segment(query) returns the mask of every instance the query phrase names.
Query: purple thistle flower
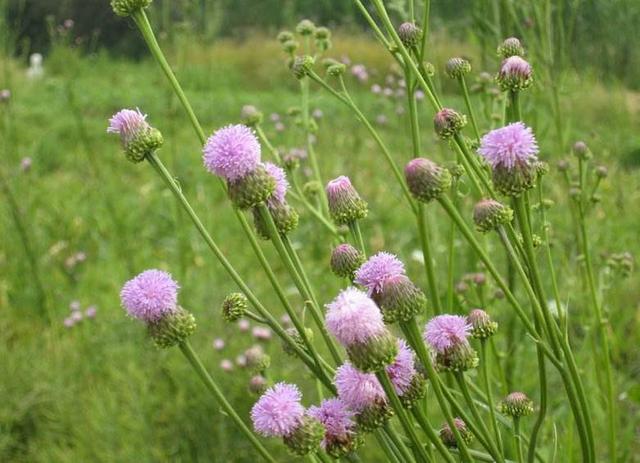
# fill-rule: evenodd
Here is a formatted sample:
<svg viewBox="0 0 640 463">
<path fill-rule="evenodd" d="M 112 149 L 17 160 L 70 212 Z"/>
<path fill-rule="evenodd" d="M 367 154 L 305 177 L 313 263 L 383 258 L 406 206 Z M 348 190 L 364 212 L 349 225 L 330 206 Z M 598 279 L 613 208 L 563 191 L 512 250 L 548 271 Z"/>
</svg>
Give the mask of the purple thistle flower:
<svg viewBox="0 0 640 463">
<path fill-rule="evenodd" d="M 243 177 L 257 168 L 260 162 L 261 148 L 258 140 L 254 133 L 249 127 L 240 124 L 226 126 L 216 131 L 207 141 L 203 149 L 203 161 L 208 171 L 224 178 L 229 181 L 234 181 Z"/>
<path fill-rule="evenodd" d="M 223 371 L 228 372 L 233 370 L 233 363 L 228 359 L 223 359 L 220 363 L 220 367 Z"/>
<path fill-rule="evenodd" d="M 286 172 L 280 167 L 270 162 L 265 162 L 263 165 L 268 174 L 274 179 L 276 185 L 271 197 L 268 199 L 268 203 L 272 205 L 276 203 L 283 203 L 289 187 L 289 183 L 286 176 Z"/>
<path fill-rule="evenodd" d="M 155 322 L 167 315 L 176 312 L 177 308 L 177 297 L 179 286 L 173 279 L 169 273 L 160 270 L 152 269 L 143 272 L 134 278 L 125 283 L 120 294 L 122 306 L 124 307 L 130 316 L 146 322 Z"/>
<path fill-rule="evenodd" d="M 64 319 L 63 323 L 66 328 L 70 328 L 74 326 L 75 322 L 72 318 L 73 317 L 68 317 Z"/>
<path fill-rule="evenodd" d="M 535 137 L 531 129 L 521 122 L 515 122 L 504 127 L 490 131 L 482 138 L 480 147 L 478 152 L 492 168 L 503 167 L 509 170 L 521 165 L 527 165 L 532 161 L 537 160 L 538 146 Z"/>
<path fill-rule="evenodd" d="M 272 336 L 272 331 L 267 327 L 255 326 L 257 327 L 253 327 L 252 331 L 252 335 L 256 340 L 261 341 L 267 341 L 271 340 Z"/>
<path fill-rule="evenodd" d="M 124 109 L 118 112 L 110 118 L 107 133 L 120 134 L 122 145 L 126 146 L 142 132 L 148 129 L 149 125 L 146 121 L 147 115 L 141 113 L 137 107 L 136 110 Z"/>
<path fill-rule="evenodd" d="M 444 351 L 454 346 L 462 343 L 466 344 L 472 327 L 467 321 L 466 317 L 462 316 L 445 314 L 434 317 L 428 322 L 425 328 L 424 337 L 425 341 L 438 353 L 444 353 Z"/>
<path fill-rule="evenodd" d="M 339 398 L 324 399 L 319 406 L 313 406 L 308 409 L 308 414 L 322 423 L 325 428 L 325 436 L 320 446 L 325 449 L 328 441 L 346 441 L 355 431 L 354 412 L 348 409 L 346 404 Z"/>
<path fill-rule="evenodd" d="M 335 383 L 339 397 L 347 406 L 357 413 L 372 405 L 381 402 L 386 402 L 386 397 L 383 389 L 376 377 L 374 373 L 363 373 L 347 362 L 340 366 L 336 372 Z"/>
<path fill-rule="evenodd" d="M 292 433 L 301 423 L 305 410 L 301 403 L 301 394 L 297 386 L 285 383 L 278 383 L 264 393 L 251 409 L 251 417 L 255 430 L 260 434 L 266 437 L 286 436 Z"/>
<path fill-rule="evenodd" d="M 414 353 L 403 339 L 398 339 L 398 345 L 399 351 L 397 356 L 393 363 L 388 366 L 386 370 L 398 395 L 401 396 L 410 388 L 413 378 L 416 374 L 415 363 L 415 357 Z"/>
<path fill-rule="evenodd" d="M 325 318 L 325 322 L 329 332 L 338 339 L 341 344 L 348 346 L 358 343 L 364 343 L 372 338 L 387 332 L 384 324 L 382 315 L 376 304 L 363 292 L 355 288 L 351 287 L 344 290 L 330 303 L 326 305 L 327 311 Z"/>
<path fill-rule="evenodd" d="M 367 288 L 369 296 L 370 295 L 383 291 L 384 284 L 387 278 L 405 274 L 404 264 L 393 254 L 385 252 L 380 252 L 370 257 L 357 271 L 355 282 Z"/>
<path fill-rule="evenodd" d="M 247 366 L 247 360 L 246 356 L 241 354 L 236 357 L 235 362 L 239 367 L 243 368 Z"/>
<path fill-rule="evenodd" d="M 245 319 L 242 319 L 238 321 L 238 327 L 241 332 L 248 332 L 250 328 L 250 323 L 249 321 Z"/>
</svg>

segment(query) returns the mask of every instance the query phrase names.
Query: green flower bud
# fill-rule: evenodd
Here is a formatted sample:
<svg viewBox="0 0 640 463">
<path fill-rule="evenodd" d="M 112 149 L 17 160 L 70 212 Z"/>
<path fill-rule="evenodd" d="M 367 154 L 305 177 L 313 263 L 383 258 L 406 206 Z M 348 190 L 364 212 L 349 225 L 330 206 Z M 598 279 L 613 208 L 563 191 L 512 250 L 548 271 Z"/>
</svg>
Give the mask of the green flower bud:
<svg viewBox="0 0 640 463">
<path fill-rule="evenodd" d="M 501 58 L 505 59 L 514 56 L 524 56 L 525 51 L 521 43 L 516 37 L 511 37 L 506 39 L 503 43 L 498 46 L 497 53 Z"/>
<path fill-rule="evenodd" d="M 234 205 L 240 209 L 249 209 L 256 206 L 270 198 L 275 188 L 275 179 L 267 172 L 263 166 L 259 166 L 253 171 L 241 178 L 232 182 L 228 182 L 228 194 Z"/>
<path fill-rule="evenodd" d="M 498 330 L 498 324 L 492 320 L 488 313 L 480 309 L 473 309 L 466 318 L 472 327 L 471 332 L 471 336 L 477 339 L 486 339 L 492 336 Z"/>
<path fill-rule="evenodd" d="M 509 223 L 513 220 L 513 211 L 507 206 L 493 199 L 483 199 L 475 205 L 473 213 L 473 220 L 478 231 L 485 233 L 496 229 L 502 225 L 505 225 Z"/>
<path fill-rule="evenodd" d="M 532 414 L 534 410 L 532 400 L 525 394 L 521 392 L 512 392 L 507 397 L 502 400 L 498 406 L 500 413 L 516 418 Z"/>
<path fill-rule="evenodd" d="M 358 369 L 363 372 L 375 372 L 380 371 L 393 362 L 398 354 L 398 344 L 396 339 L 391 333 L 387 332 L 382 335 L 370 339 L 365 343 L 353 344 L 347 347 L 347 353 L 352 364 Z"/>
<path fill-rule="evenodd" d="M 294 34 L 289 31 L 284 30 L 286 31 L 282 31 L 277 35 L 277 39 L 279 43 L 283 44 L 289 41 L 294 40 Z"/>
<path fill-rule="evenodd" d="M 444 445 L 450 448 L 458 448 L 458 443 L 455 434 L 446 422 L 441 429 L 439 435 Z M 454 424 L 463 441 L 467 444 L 470 444 L 473 440 L 473 435 L 464 422 L 464 421 L 459 418 L 454 418 Z"/>
<path fill-rule="evenodd" d="M 384 401 L 381 400 L 367 407 L 356 415 L 356 421 L 359 427 L 365 432 L 371 432 L 377 429 L 389 420 L 394 414 L 393 409 Z"/>
<path fill-rule="evenodd" d="M 263 113 L 256 108 L 255 106 L 251 105 L 246 105 L 242 107 L 240 118 L 243 124 L 250 127 L 254 127 L 262 123 L 263 119 Z"/>
<path fill-rule="evenodd" d="M 290 434 L 282 438 L 284 442 L 292 453 L 299 456 L 304 456 L 319 449 L 320 443 L 323 439 L 325 430 L 323 425 L 318 420 L 307 415 L 302 418 L 302 423 Z"/>
<path fill-rule="evenodd" d="M 446 65 L 446 74 L 451 78 L 458 78 L 462 77 L 471 72 L 471 65 L 469 61 L 465 59 L 458 57 L 453 58 L 449 59 Z"/>
<path fill-rule="evenodd" d="M 195 319 L 192 314 L 180 307 L 179 306 L 177 311 L 158 320 L 147 325 L 148 332 L 157 347 L 162 348 L 168 348 L 182 343 L 195 331 L 196 325 Z"/>
<path fill-rule="evenodd" d="M 425 158 L 417 158 L 410 161 L 405 168 L 405 176 L 409 190 L 416 199 L 426 203 L 439 198 L 451 185 L 452 180 L 451 175 L 448 170 Z"/>
<path fill-rule="evenodd" d="M 230 322 L 235 322 L 244 316 L 248 308 L 248 300 L 244 294 L 235 292 L 237 293 L 232 293 L 226 296 L 222 304 L 222 314 L 225 321 Z"/>
<path fill-rule="evenodd" d="M 417 46 L 420 40 L 422 33 L 421 29 L 413 23 L 409 22 L 406 22 L 401 24 L 398 28 L 398 35 L 401 41 L 405 47 L 411 48 Z"/>
<path fill-rule="evenodd" d="M 304 36 L 309 36 L 314 34 L 316 30 L 316 28 L 315 24 L 311 21 L 307 19 L 303 19 L 297 24 L 296 28 L 296 32 L 301 35 Z"/>
<path fill-rule="evenodd" d="M 127 17 L 140 10 L 147 8 L 151 4 L 152 0 L 111 0 L 111 6 L 115 14 L 122 17 Z"/>
</svg>

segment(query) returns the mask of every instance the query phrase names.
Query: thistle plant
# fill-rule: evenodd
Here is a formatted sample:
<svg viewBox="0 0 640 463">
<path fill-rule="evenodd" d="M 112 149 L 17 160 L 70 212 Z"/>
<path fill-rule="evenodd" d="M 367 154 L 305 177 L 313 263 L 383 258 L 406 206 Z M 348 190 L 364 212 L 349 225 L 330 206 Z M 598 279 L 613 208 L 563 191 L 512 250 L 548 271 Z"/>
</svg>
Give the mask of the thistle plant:
<svg viewBox="0 0 640 463">
<path fill-rule="evenodd" d="M 497 119 L 478 109 L 466 83 L 473 73 L 469 60 L 451 57 L 441 70 L 458 83 L 467 115 L 443 105 L 428 60 L 429 1 L 425 2 L 420 18 L 413 0 L 406 21 L 396 26 L 383 0 L 353 2 L 398 67 L 407 95 L 406 121 L 411 138 L 411 153 L 400 153 L 388 145 L 349 91 L 350 78 L 365 82 L 370 76 L 361 64 L 351 68 L 331 57 L 332 31 L 306 20 L 277 36 L 289 68 L 300 89 L 300 106 L 290 112 L 302 130 L 307 159 L 277 149 L 263 128 L 264 114 L 252 104 L 242 107 L 240 124 L 229 123 L 207 136 L 157 42 L 144 10 L 150 1 L 113 1 L 117 15 L 131 16 L 185 110 L 201 144 L 204 168 L 215 176 L 229 200 L 260 268 L 292 326 L 277 318 L 273 308 L 263 303 L 223 252 L 161 159 L 164 138 L 140 110 L 122 110 L 112 117 L 108 131 L 119 135 L 126 159 L 135 163 L 147 162 L 161 177 L 239 291 L 223 298 L 221 314 L 227 323 L 248 319 L 278 335 L 284 351 L 302 364 L 317 386 L 317 405 L 303 407 L 300 386 L 267 377 L 269 365 L 280 360 L 257 345 L 244 352 L 242 363 L 252 374 L 248 389 L 258 397 L 250 413 L 255 432 L 264 437 L 278 437 L 293 454 L 321 460 L 355 458 L 367 433 L 371 433 L 389 462 L 474 461 L 547 461 L 541 449 L 552 425 L 549 409 L 550 374 L 568 400 L 571 416 L 553 417 L 577 429 L 583 462 L 597 462 L 603 453 L 596 445 L 592 406 L 573 352 L 575 344 L 560 293 L 545 212 L 547 198 L 541 186 L 549 170 L 536 137 L 536 125 L 528 126 L 521 101 L 533 84 L 534 62 L 525 61 L 523 43 L 511 37 L 499 45 L 495 72 L 496 96 L 491 104 L 504 103 Z M 314 146 L 320 131 L 308 105 L 312 90 L 334 98 L 365 130 L 382 158 L 394 189 L 398 191 L 413 223 L 403 224 L 419 247 L 424 269 L 417 273 L 396 254 L 372 244 L 369 213 L 377 206 L 357 190 L 347 171 L 327 182 L 332 166 L 322 164 Z M 219 403 L 265 459 L 274 461 L 235 411 L 187 341 L 195 327 L 194 316 L 177 304 L 177 283 L 165 272 L 150 270 L 129 281 L 122 290 L 122 302 L 130 315 L 143 321 L 158 347 L 178 346 Z M 585 220 L 607 171 L 600 166 L 589 171 L 590 152 L 584 143 L 574 146 L 579 176 L 573 179 L 566 164 L 561 171 L 570 190 L 597 338 L 602 351 L 597 363 L 606 369 L 605 394 L 610 458 L 615 456 L 614 384 L 603 303 L 598 295 Z M 504 334 L 496 319 L 513 321 L 523 333 L 521 344 L 535 354 L 536 373 L 508 379 L 536 385 L 536 406 L 524 393 L 514 392 L 496 405 L 498 390 L 504 392 L 509 385 L 497 342 Z M 343 285 L 341 291 L 319 292 L 327 287 L 291 240 L 293 235 L 302 240 L 302 247 L 312 241 L 326 241 L 325 276 Z M 464 241 L 472 267 L 467 280 L 476 294 L 458 299 L 453 282 L 458 266 L 468 265 L 454 249 L 458 237 Z M 422 149 L 422 134 L 434 135 L 453 163 L 438 162 Z M 450 227 L 445 246 L 447 262 L 443 262 L 432 232 L 444 217 Z M 319 235 L 303 238 L 296 226 L 309 219 Z M 265 257 L 262 246 L 273 246 L 281 272 Z M 508 275 L 504 277 L 494 246 L 504 249 Z M 526 430 L 519 418 L 536 412 L 532 426 Z M 296 287 L 294 296 L 284 291 L 285 277 Z M 487 73 L 479 79 L 484 89 L 492 85 Z M 487 287 L 495 289 L 500 297 L 487 298 Z M 546 296 L 550 285 L 557 312 Z M 418 107 L 418 91 L 429 108 Z M 502 436 L 513 435 L 513 450 Z M 432 123 L 427 130 L 420 125 L 424 118 Z"/>
</svg>

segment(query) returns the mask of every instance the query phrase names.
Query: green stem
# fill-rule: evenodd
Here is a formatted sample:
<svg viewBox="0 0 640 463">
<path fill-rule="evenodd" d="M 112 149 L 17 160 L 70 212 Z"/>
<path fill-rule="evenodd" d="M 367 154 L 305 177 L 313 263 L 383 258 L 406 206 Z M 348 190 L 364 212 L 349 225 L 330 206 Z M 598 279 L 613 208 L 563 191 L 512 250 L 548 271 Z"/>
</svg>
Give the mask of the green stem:
<svg viewBox="0 0 640 463">
<path fill-rule="evenodd" d="M 218 404 L 224 411 L 235 423 L 249 441 L 262 456 L 266 461 L 274 463 L 277 462 L 262 445 L 251 431 L 242 420 L 235 410 L 227 400 L 219 387 L 207 371 L 199 358 L 187 340 L 179 345 L 180 349 L 192 366 L 207 388 L 213 395 Z"/>
<path fill-rule="evenodd" d="M 480 358 L 481 374 L 484 388 L 487 400 L 487 404 L 489 411 L 491 425 L 497 444 L 498 450 L 502 453 L 503 449 L 502 438 L 499 429 L 497 421 L 490 379 L 490 364 L 486 350 L 487 339 L 480 339 Z"/>
<path fill-rule="evenodd" d="M 421 407 L 417 406 L 411 409 L 416 420 L 431 442 L 446 462 L 451 463 L 455 463 L 456 460 L 453 457 L 429 423 L 428 419 Z"/>
<path fill-rule="evenodd" d="M 304 77 L 299 81 L 300 85 L 302 97 L 302 106 L 301 110 L 302 114 L 302 121 L 305 134 L 305 141 L 307 149 L 307 153 L 315 179 L 321 187 L 324 185 L 315 153 L 312 141 L 312 135 L 310 129 L 309 98 L 309 77 Z M 328 202 L 325 194 L 321 194 L 321 206 L 325 216 L 329 216 Z"/>
<path fill-rule="evenodd" d="M 488 446 L 487 451 L 500 463 L 504 463 L 504 457 L 493 440 L 471 396 L 464 377 L 464 373 L 460 372 L 455 372 L 454 376 L 469 408 L 476 424 L 484 438 L 484 439 Z"/>
<path fill-rule="evenodd" d="M 271 241 L 301 294 L 311 305 L 311 313 L 315 323 L 330 351 L 334 360 L 338 365 L 342 363 L 341 357 L 333 340 L 326 330 L 315 297 L 307 287 L 304 278 L 300 275 L 292 258 L 287 251 L 283 238 L 280 234 L 268 208 L 264 202 L 256 206 L 263 221 L 267 228 Z M 292 247 L 290 252 L 295 253 Z"/>
<path fill-rule="evenodd" d="M 355 242 L 365 257 L 367 254 L 366 249 L 360 226 L 358 221 L 354 221 L 349 223 L 349 228 L 352 234 L 352 236 Z"/>
<path fill-rule="evenodd" d="M 467 446 L 455 425 L 454 418 L 445 398 L 445 389 L 433 365 L 431 357 L 427 350 L 422 338 L 416 321 L 414 319 L 408 322 L 401 323 L 400 326 L 408 342 L 415 351 L 420 361 L 426 369 L 427 376 L 436 396 L 438 403 L 447 423 L 455 436 L 461 452 L 461 457 L 464 462 L 471 462 L 472 460 L 469 454 Z"/>
<path fill-rule="evenodd" d="M 520 429 L 520 418 L 515 416 L 513 420 L 514 436 L 514 442 L 517 452 L 517 463 L 524 463 L 523 448 L 522 439 Z"/>
<path fill-rule="evenodd" d="M 398 418 L 409 438 L 412 444 L 412 447 L 419 458 L 418 461 L 430 462 L 431 461 L 415 430 L 415 428 L 404 408 L 385 369 L 380 370 L 376 375 L 385 392 L 386 396 L 389 400 Z"/>
<path fill-rule="evenodd" d="M 384 436 L 390 440 L 390 447 L 398 454 L 400 454 L 395 457 L 401 459 L 402 463 L 406 462 L 411 463 L 415 461 L 411 453 L 397 433 L 391 426 L 387 421 L 383 426 L 384 434 L 380 430 L 380 434 Z"/>
<path fill-rule="evenodd" d="M 309 351 L 312 357 L 300 348 L 259 301 L 224 255 L 208 232 L 171 175 L 156 155 L 152 154 L 146 158 L 153 166 L 178 200 L 182 205 L 208 246 L 220 263 L 259 313 L 268 321 L 270 326 L 280 337 L 284 339 L 309 368 L 314 372 L 329 390 L 336 391 L 330 379 L 322 368 L 317 354 L 306 336 L 306 332 L 296 313 L 290 306 L 286 305 L 287 311 Z M 280 286 L 276 285 L 276 290 L 282 299 L 284 295 Z"/>
<path fill-rule="evenodd" d="M 426 212 L 422 203 L 418 203 L 418 212 L 416 217 L 418 222 L 419 237 L 421 243 L 427 280 L 433 303 L 435 315 L 442 313 L 441 303 L 439 297 L 431 248 L 428 235 L 427 236 Z"/>
<path fill-rule="evenodd" d="M 477 123 L 472 104 L 471 103 L 468 89 L 465 78 L 464 76 L 460 76 L 458 79 L 463 95 L 466 107 L 469 114 L 474 131 L 477 140 L 480 141 L 480 132 Z"/>
<path fill-rule="evenodd" d="M 586 269 L 589 292 L 596 320 L 596 331 L 599 339 L 602 352 L 601 356 L 604 364 L 606 381 L 606 396 L 608 420 L 609 459 L 615 463 L 617 453 L 616 444 L 617 432 L 616 417 L 615 396 L 610 356 L 610 348 L 607 333 L 605 329 L 609 322 L 603 317 L 602 308 L 598 299 L 597 291 L 591 258 L 589 243 L 589 237 L 586 228 L 586 221 L 582 204 L 579 204 L 578 208 L 579 216 L 579 226 Z"/>
</svg>

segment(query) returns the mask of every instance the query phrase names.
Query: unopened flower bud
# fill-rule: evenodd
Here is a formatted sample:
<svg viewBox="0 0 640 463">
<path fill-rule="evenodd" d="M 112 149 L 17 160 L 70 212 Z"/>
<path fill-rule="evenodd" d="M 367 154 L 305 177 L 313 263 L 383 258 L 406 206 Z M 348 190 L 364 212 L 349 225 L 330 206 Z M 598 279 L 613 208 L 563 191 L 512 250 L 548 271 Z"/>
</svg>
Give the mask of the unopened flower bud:
<svg viewBox="0 0 640 463">
<path fill-rule="evenodd" d="M 111 0 L 111 6 L 115 14 L 119 16 L 125 17 L 130 16 L 140 10 L 147 8 L 151 4 L 152 0 Z"/>
<path fill-rule="evenodd" d="M 315 197 L 322 192 L 322 188 L 321 184 L 317 181 L 309 181 L 303 185 L 303 193 L 306 197 L 311 199 Z"/>
<path fill-rule="evenodd" d="M 535 163 L 530 163 L 526 164 L 519 164 L 510 169 L 503 166 L 495 166 L 492 173 L 492 179 L 495 187 L 498 192 L 506 196 L 515 197 L 519 196 L 523 192 L 533 188 L 538 175 L 538 172 Z"/>
<path fill-rule="evenodd" d="M 346 70 L 346 66 L 344 64 L 340 63 L 336 63 L 331 65 L 326 68 L 326 71 L 328 75 L 334 77 L 338 77 L 344 74 Z"/>
<path fill-rule="evenodd" d="M 109 126 L 106 133 L 112 133 L 120 135 L 122 146 L 128 159 L 135 163 L 143 161 L 147 156 L 152 154 L 163 145 L 163 138 L 160 132 L 148 124 L 146 120 L 146 116 L 138 110 L 123 109 L 114 115 L 109 121 Z"/>
<path fill-rule="evenodd" d="M 299 456 L 304 456 L 319 449 L 320 443 L 323 439 L 325 430 L 323 425 L 318 420 L 307 415 L 302 418 L 301 424 L 290 434 L 283 437 L 283 441 L 292 452 Z"/>
<path fill-rule="evenodd" d="M 292 54 L 299 48 L 299 44 L 300 43 L 295 40 L 289 40 L 283 43 L 282 44 L 282 49 L 285 53 L 293 55 Z"/>
<path fill-rule="evenodd" d="M 276 184 L 274 179 L 261 164 L 256 169 L 250 172 L 246 175 L 236 180 L 228 182 L 228 193 L 229 197 L 236 207 L 240 209 L 249 209 L 269 199 L 275 190 Z"/>
<path fill-rule="evenodd" d="M 405 275 L 395 275 L 387 278 L 381 291 L 375 298 L 381 309 L 385 323 L 392 324 L 396 322 L 407 322 L 426 310 L 427 299 L 424 293 Z"/>
<path fill-rule="evenodd" d="M 235 322 L 244 316 L 248 307 L 248 300 L 244 294 L 235 292 L 237 293 L 232 293 L 226 296 L 222 304 L 222 314 L 225 321 L 230 322 Z"/>
<path fill-rule="evenodd" d="M 299 220 L 299 216 L 296 210 L 285 201 L 281 202 L 276 201 L 268 204 L 268 208 L 278 231 L 282 235 L 286 235 L 297 227 Z M 256 231 L 260 237 L 266 240 L 271 238 L 267 225 L 264 221 L 259 209 L 255 208 L 252 210 L 253 214 L 254 224 Z"/>
<path fill-rule="evenodd" d="M 458 448 L 458 443 L 455 434 L 446 422 L 441 429 L 439 434 L 440 438 L 445 445 L 450 448 Z M 473 440 L 473 436 L 471 432 L 467 427 L 463 420 L 459 418 L 454 418 L 454 425 L 463 440 L 466 444 L 470 444 Z"/>
<path fill-rule="evenodd" d="M 162 348 L 168 348 L 183 343 L 195 331 L 196 325 L 195 319 L 192 314 L 178 306 L 174 312 L 153 322 L 147 324 L 148 332 L 157 347 Z"/>
<path fill-rule="evenodd" d="M 598 178 L 603 179 L 607 177 L 608 175 L 608 170 L 606 166 L 599 165 L 601 166 L 597 166 L 595 170 L 595 174 Z"/>
<path fill-rule="evenodd" d="M 4 89 L 0 90 L 0 103 L 4 103 L 9 101 L 11 98 L 11 91 L 8 89 Z"/>
<path fill-rule="evenodd" d="M 498 330 L 498 324 L 492 320 L 488 313 L 480 309 L 473 309 L 467 317 L 468 322 L 471 326 L 471 336 L 477 339 L 486 339 L 492 336 Z"/>
<path fill-rule="evenodd" d="M 504 59 L 514 56 L 522 56 L 525 54 L 525 50 L 521 44 L 520 40 L 514 37 L 510 37 L 505 40 L 502 44 L 500 44 L 497 50 L 498 55 Z"/>
<path fill-rule="evenodd" d="M 586 143 L 582 141 L 577 141 L 573 146 L 573 152 L 578 159 L 586 160 L 591 158 L 592 154 Z"/>
<path fill-rule="evenodd" d="M 533 72 L 530 64 L 519 56 L 511 56 L 503 61 L 496 79 L 502 90 L 519 91 L 528 88 L 533 81 L 532 76 Z"/>
<path fill-rule="evenodd" d="M 558 161 L 557 166 L 558 170 L 561 172 L 565 172 L 569 170 L 570 166 L 569 162 L 567 160 L 561 159 L 563 160 Z"/>
<path fill-rule="evenodd" d="M 399 398 L 401 402 L 405 408 L 410 409 L 414 407 L 421 400 L 425 397 L 427 388 L 426 383 L 425 377 L 420 373 L 416 373 L 412 378 L 410 385 L 408 387 Z"/>
<path fill-rule="evenodd" d="M 401 24 L 398 28 L 398 35 L 400 39 L 404 46 L 409 48 L 414 47 L 418 44 L 422 33 L 421 29 L 411 22 L 406 22 Z"/>
<path fill-rule="evenodd" d="M 365 432 L 371 432 L 377 429 L 389 420 L 394 415 L 394 411 L 386 402 L 379 400 L 359 411 L 356 417 L 356 421 L 361 429 Z"/>
<path fill-rule="evenodd" d="M 434 115 L 434 128 L 437 135 L 442 139 L 446 139 L 450 138 L 459 132 L 467 123 L 466 116 L 460 114 L 454 110 L 449 108 L 444 108 Z"/>
<path fill-rule="evenodd" d="M 296 32 L 303 36 L 309 36 L 314 34 L 316 30 L 316 26 L 311 20 L 307 19 L 302 19 L 296 26 Z"/>
<path fill-rule="evenodd" d="M 329 210 L 334 222 L 340 225 L 346 225 L 366 217 L 368 213 L 367 203 L 362 199 L 351 183 L 350 179 L 345 176 L 341 176 L 327 183 L 326 190 Z"/>
<path fill-rule="evenodd" d="M 425 158 L 417 158 L 410 161 L 406 166 L 404 172 L 408 187 L 413 196 L 418 200 L 426 203 L 438 198 L 450 187 L 452 180 L 451 175 L 448 170 Z"/>
<path fill-rule="evenodd" d="M 365 256 L 358 250 L 351 245 L 346 243 L 344 243 L 337 246 L 332 252 L 330 262 L 330 267 L 334 274 L 339 277 L 353 279 L 356 271 L 365 262 Z"/>
<path fill-rule="evenodd" d="M 250 348 L 245 351 L 244 355 L 246 359 L 246 366 L 256 373 L 262 372 L 268 368 L 271 364 L 271 360 L 269 355 L 265 353 L 261 346 L 257 345 Z"/>
<path fill-rule="evenodd" d="M 286 331 L 288 335 L 292 338 L 293 342 L 302 350 L 306 351 L 307 347 L 297 329 L 293 328 L 288 328 Z M 292 356 L 296 355 L 294 349 L 288 343 L 283 341 L 282 346 L 283 351 L 287 354 Z M 305 334 L 308 340 L 313 341 L 313 331 L 309 328 L 305 328 Z"/>
<path fill-rule="evenodd" d="M 516 418 L 532 414 L 534 410 L 532 400 L 525 394 L 521 392 L 512 392 L 507 397 L 502 400 L 498 406 L 499 411 L 503 414 Z"/>
<path fill-rule="evenodd" d="M 458 57 L 453 58 L 449 59 L 446 65 L 446 74 L 451 78 L 458 78 L 462 77 L 471 72 L 471 65 L 469 61 L 465 59 Z"/>
<path fill-rule="evenodd" d="M 285 30 L 280 32 L 277 36 L 277 40 L 282 44 L 283 44 L 294 39 L 294 38 L 293 34 L 289 31 Z"/>
<path fill-rule="evenodd" d="M 294 75 L 297 79 L 301 79 L 305 77 L 308 73 L 309 69 L 313 66 L 314 60 L 310 55 L 296 57 L 291 65 L 291 70 Z"/>
<path fill-rule="evenodd" d="M 318 40 L 329 40 L 331 37 L 331 32 L 328 28 L 324 27 L 317 27 L 315 31 L 314 37 Z"/>
<path fill-rule="evenodd" d="M 264 376 L 260 375 L 256 375 L 250 378 L 248 388 L 250 392 L 258 396 L 263 394 L 267 390 L 269 386 L 268 381 Z"/>
<path fill-rule="evenodd" d="M 242 107 L 240 117 L 243 124 L 247 126 L 252 127 L 259 124 L 263 122 L 263 113 L 256 108 L 255 106 L 251 105 L 246 105 Z"/>
<path fill-rule="evenodd" d="M 425 61 L 423 64 L 424 70 L 427 76 L 432 77 L 435 75 L 435 67 L 433 64 L 433 63 Z"/>
<path fill-rule="evenodd" d="M 496 229 L 502 225 L 510 223 L 513 218 L 513 211 L 507 206 L 493 199 L 483 199 L 475 205 L 473 213 L 473 220 L 478 231 L 485 233 Z"/>
</svg>

